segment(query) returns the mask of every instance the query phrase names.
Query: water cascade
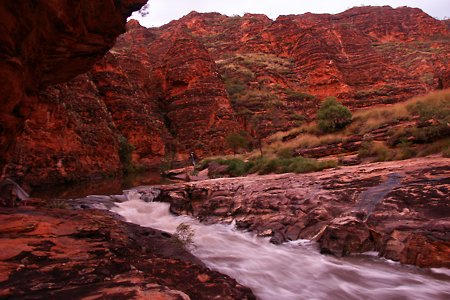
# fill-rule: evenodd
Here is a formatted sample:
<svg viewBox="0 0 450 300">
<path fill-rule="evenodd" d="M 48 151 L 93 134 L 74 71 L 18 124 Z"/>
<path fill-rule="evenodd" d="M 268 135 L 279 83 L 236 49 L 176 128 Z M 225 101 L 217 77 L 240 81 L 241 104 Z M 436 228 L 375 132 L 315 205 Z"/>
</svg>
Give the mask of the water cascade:
<svg viewBox="0 0 450 300">
<path fill-rule="evenodd" d="M 128 201 L 120 203 L 112 210 L 126 218 L 129 222 L 174 233 L 179 224 L 186 223 L 194 232 L 194 245 L 190 251 L 210 268 L 231 276 L 241 283 L 251 288 L 259 299 L 392 299 L 450 299 L 450 271 L 446 269 L 423 269 L 412 266 L 406 266 L 379 258 L 372 253 L 354 256 L 342 259 L 321 255 L 313 242 L 303 240 L 295 241 L 281 245 L 272 245 L 267 239 L 256 237 L 253 233 L 237 231 L 232 225 L 217 224 L 205 226 L 189 216 L 175 216 L 171 214 L 167 203 L 145 202 L 139 199 L 139 194 L 131 190 L 128 194 Z"/>
</svg>

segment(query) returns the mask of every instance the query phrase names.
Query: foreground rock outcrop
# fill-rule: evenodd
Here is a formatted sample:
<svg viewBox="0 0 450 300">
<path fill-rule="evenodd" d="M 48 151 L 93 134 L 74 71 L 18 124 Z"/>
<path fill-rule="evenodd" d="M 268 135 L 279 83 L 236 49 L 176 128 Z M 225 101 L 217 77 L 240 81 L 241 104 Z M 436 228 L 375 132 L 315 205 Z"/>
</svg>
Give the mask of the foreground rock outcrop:
<svg viewBox="0 0 450 300">
<path fill-rule="evenodd" d="M 290 174 L 259 176 L 251 176 L 242 178 L 220 179 L 156 187 L 160 192 L 155 201 L 170 202 L 172 213 L 193 215 L 205 223 L 228 222 L 235 221 L 238 228 L 253 231 L 262 236 L 270 236 L 272 242 L 279 243 L 299 239 L 310 239 L 317 240 L 323 253 L 329 253 L 340 256 L 374 250 L 379 251 L 381 256 L 408 264 L 412 264 L 424 267 L 450 267 L 450 205 L 448 201 L 450 192 L 450 158 L 430 157 L 397 162 L 375 163 L 354 167 L 354 166 L 303 175 Z M 141 192 L 146 193 L 145 187 Z"/>
<path fill-rule="evenodd" d="M 255 299 L 251 291 L 227 276 L 207 269 L 201 262 L 186 251 L 166 233 L 119 221 L 117 217 L 103 211 L 63 209 L 27 206 L 16 209 L 0 209 L 0 260 L 0 298 L 29 299 L 45 298 L 60 299 L 185 299 Z"/>
</svg>

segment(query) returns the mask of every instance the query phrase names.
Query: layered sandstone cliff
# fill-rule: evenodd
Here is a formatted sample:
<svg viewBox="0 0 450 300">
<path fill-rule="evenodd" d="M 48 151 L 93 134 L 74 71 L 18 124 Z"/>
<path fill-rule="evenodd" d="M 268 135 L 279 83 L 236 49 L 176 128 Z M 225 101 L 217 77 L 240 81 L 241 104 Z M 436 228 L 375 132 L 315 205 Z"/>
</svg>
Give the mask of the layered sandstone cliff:
<svg viewBox="0 0 450 300">
<path fill-rule="evenodd" d="M 225 138 L 227 134 L 240 130 L 216 65 L 203 45 L 185 33 L 179 32 L 170 37 L 158 35 L 142 27 L 135 21 L 129 21 L 127 33 L 118 39 L 115 47 L 87 73 L 79 76 L 68 83 L 52 86 L 40 94 L 41 103 L 56 103 L 56 106 L 43 104 L 27 120 L 27 130 L 23 131 L 14 150 L 14 156 L 7 166 L 6 173 L 11 177 L 22 179 L 33 185 L 85 180 L 120 173 L 125 168 L 150 168 L 159 166 L 163 160 L 186 160 L 192 150 L 201 156 L 226 152 Z"/>
<path fill-rule="evenodd" d="M 86 148 L 85 144 L 77 146 L 78 140 L 60 136 L 67 129 L 69 135 L 72 130 L 69 125 L 71 121 L 64 105 L 72 105 L 70 98 L 58 99 L 59 95 L 48 96 L 53 93 L 58 94 L 56 89 L 41 97 L 40 93 L 49 85 L 67 81 L 86 71 L 112 47 L 117 36 L 124 32 L 126 19 L 132 12 L 139 9 L 146 1 L 142 0 L 107 1 L 90 1 L 86 0 L 76 1 L 63 0 L 61 1 L 1 1 L 0 6 L 0 126 L 0 166 L 3 170 L 6 161 L 16 160 L 20 151 L 33 148 L 33 143 L 43 143 L 42 137 L 47 136 L 50 149 L 55 148 L 54 152 L 47 155 L 54 155 L 67 146 L 75 153 L 77 148 Z M 16 144 L 16 138 L 23 131 L 25 120 L 29 120 L 28 125 L 48 123 L 44 126 L 29 129 L 38 131 L 37 135 L 31 135 L 33 142 Z M 33 158 L 31 162 L 24 162 L 22 167 L 33 167 L 48 159 L 39 155 L 37 161 Z M 44 128 L 59 126 L 64 129 L 46 132 Z M 88 100 L 91 88 L 87 84 L 87 90 L 81 89 Z M 57 164 L 68 157 L 63 157 L 54 159 Z M 58 138 L 67 139 L 67 143 L 54 140 Z M 47 104 L 60 101 L 60 105 Z M 91 127 L 91 131 L 104 130 Z M 83 84 L 76 80 L 75 85 Z M 88 123 L 86 119 L 80 123 Z M 69 147 L 66 143 L 74 144 Z M 95 168 L 95 164 L 88 167 Z M 58 143 L 58 147 L 52 147 Z"/>
<path fill-rule="evenodd" d="M 358 7 L 336 15 L 318 15 L 312 14 L 281 16 L 274 21 L 263 15 L 249 14 L 229 17 L 216 13 L 193 13 L 161 27 L 146 29 L 134 21 L 129 21 L 127 32 L 118 39 L 114 48 L 81 79 L 77 78 L 73 82 L 53 88 L 61 91 L 71 104 L 57 111 L 63 119 L 75 117 L 79 122 L 72 122 L 77 131 L 82 132 L 86 123 L 92 123 L 90 130 L 101 140 L 95 144 L 106 151 L 108 159 L 93 155 L 89 145 L 95 140 L 85 135 L 77 135 L 80 145 L 74 148 L 80 162 L 77 166 L 51 157 L 56 155 L 55 141 L 44 144 L 38 135 L 24 133 L 20 147 L 16 147 L 10 173 L 35 179 L 68 181 L 75 172 L 75 179 L 96 177 L 102 174 L 118 172 L 126 165 L 148 168 L 158 165 L 163 161 L 187 161 L 188 154 L 193 151 L 202 156 L 227 152 L 225 138 L 229 133 L 244 130 L 262 137 L 280 130 L 285 130 L 313 117 L 324 96 L 335 96 L 353 109 L 379 104 L 395 103 L 428 91 L 448 86 L 450 32 L 446 23 L 434 19 L 418 9 L 381 7 Z M 86 98 L 92 99 L 105 112 L 97 114 L 98 126 L 70 106 L 84 105 Z M 33 166 L 27 169 L 27 156 L 39 158 L 45 155 L 49 170 L 57 170 L 54 177 L 41 172 Z M 71 132 L 63 127 L 60 131 L 46 134 L 62 143 L 60 136 L 70 136 Z M 80 80 L 92 88 L 84 93 L 80 87 Z M 37 138 L 41 143 L 41 149 L 31 146 Z M 32 116 L 28 123 L 36 125 L 38 116 Z M 40 180 L 30 180 L 37 185 Z"/>
</svg>

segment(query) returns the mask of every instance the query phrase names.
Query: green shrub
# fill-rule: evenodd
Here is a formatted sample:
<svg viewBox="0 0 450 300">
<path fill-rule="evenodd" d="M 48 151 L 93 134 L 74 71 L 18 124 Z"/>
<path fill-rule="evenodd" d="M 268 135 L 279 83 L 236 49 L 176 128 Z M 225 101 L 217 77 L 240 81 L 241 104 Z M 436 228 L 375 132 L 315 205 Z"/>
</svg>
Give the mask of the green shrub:
<svg viewBox="0 0 450 300">
<path fill-rule="evenodd" d="M 290 115 L 290 119 L 293 120 L 301 122 L 305 122 L 307 119 L 308 118 L 303 115 L 295 113 L 293 113 Z"/>
<path fill-rule="evenodd" d="M 366 157 L 374 157 L 376 162 L 377 161 L 388 161 L 393 160 L 396 156 L 396 151 L 388 148 L 387 146 L 382 143 L 376 143 L 372 141 L 364 141 L 361 146 L 358 152 L 358 156 L 361 158 Z"/>
<path fill-rule="evenodd" d="M 317 162 L 313 160 L 304 158 L 302 157 L 296 157 L 298 158 L 291 159 L 285 164 L 284 169 L 285 172 L 306 173 L 304 172 L 314 171 L 316 170 Z"/>
<path fill-rule="evenodd" d="M 358 157 L 363 158 L 373 155 L 373 142 L 371 141 L 363 141 L 358 151 Z"/>
<path fill-rule="evenodd" d="M 393 151 L 388 148 L 383 144 L 376 146 L 374 150 L 376 157 L 376 161 L 380 162 L 393 160 L 393 159 L 395 155 L 395 151 Z"/>
<path fill-rule="evenodd" d="M 134 169 L 134 168 L 131 161 L 132 161 L 132 153 L 135 149 L 135 147 L 128 142 L 127 138 L 122 135 L 118 135 L 119 147 L 119 157 L 122 164 L 123 170 L 126 173 L 132 173 Z"/>
<path fill-rule="evenodd" d="M 260 165 L 260 169 L 258 170 L 258 174 L 264 175 L 265 174 L 276 173 L 280 173 L 279 170 L 280 164 L 280 160 L 276 159 L 271 159 L 269 160 L 268 160 L 264 163 Z"/>
<path fill-rule="evenodd" d="M 183 223 L 182 223 L 177 226 L 175 233 L 172 236 L 172 241 L 177 245 L 188 250 L 197 247 L 194 243 L 194 231 L 189 224 Z"/>
<path fill-rule="evenodd" d="M 398 151 L 396 152 L 395 159 L 398 160 L 402 160 L 411 158 L 416 156 L 417 155 L 417 151 L 412 147 L 412 143 L 407 141 L 408 140 L 402 140 L 398 145 Z"/>
<path fill-rule="evenodd" d="M 258 157 L 258 158 L 254 160 L 249 163 L 248 172 L 249 173 L 258 173 L 261 169 L 265 168 L 266 164 L 268 164 L 269 161 L 270 160 L 265 157 Z"/>
<path fill-rule="evenodd" d="M 257 173 L 261 175 L 273 173 L 287 173 L 291 172 L 296 173 L 302 173 L 318 171 L 329 168 L 333 168 L 337 166 L 336 161 L 319 161 L 312 159 L 301 157 L 287 157 L 283 158 L 279 157 L 270 159 L 266 157 L 260 157 L 253 159 L 246 162 L 240 159 L 235 158 L 231 159 L 223 159 L 221 158 L 217 159 L 205 160 L 200 163 L 204 165 L 213 161 L 214 161 L 222 165 L 228 166 L 227 172 L 234 177 L 241 176 L 253 173 Z M 285 156 L 291 156 L 290 154 Z"/>
<path fill-rule="evenodd" d="M 286 169 L 286 171 L 290 172 L 299 173 L 303 173 L 319 171 L 329 168 L 333 168 L 337 166 L 337 165 L 336 161 L 329 160 L 325 161 L 318 161 L 314 159 L 310 159 L 301 157 L 297 157 L 289 160 L 289 164 Z"/>
<path fill-rule="evenodd" d="M 196 169 L 199 170 L 203 170 L 207 168 L 210 162 L 214 161 L 214 159 L 210 158 L 206 158 L 202 160 L 196 165 Z"/>
<path fill-rule="evenodd" d="M 317 114 L 317 123 L 320 130 L 325 133 L 330 132 L 334 132 L 345 127 L 352 122 L 352 115 L 349 109 L 338 102 L 336 100 L 334 97 L 329 97 L 324 100 Z"/>
<path fill-rule="evenodd" d="M 431 142 L 444 137 L 450 136 L 450 93 L 444 91 L 444 92 L 431 93 L 408 105 L 407 108 L 411 113 L 419 117 L 419 123 L 417 127 L 413 132 L 413 134 L 418 142 L 427 143 Z"/>
<path fill-rule="evenodd" d="M 234 154 L 236 154 L 239 149 L 243 148 L 247 148 L 248 146 L 249 141 L 242 135 L 238 133 L 232 133 L 226 136 L 226 142 L 230 149 L 232 149 Z"/>
<path fill-rule="evenodd" d="M 450 158 L 450 146 L 447 146 L 447 147 L 443 149 L 443 156 L 447 158 Z"/>
<path fill-rule="evenodd" d="M 337 163 L 334 161 L 319 161 L 312 159 L 301 157 L 293 157 L 289 158 L 279 158 L 271 159 L 263 158 L 257 159 L 254 163 L 253 167 L 250 169 L 250 173 L 257 173 L 262 175 L 272 173 L 304 173 L 318 171 L 328 168 L 332 168 L 337 166 Z"/>
<path fill-rule="evenodd" d="M 229 160 L 225 160 L 218 163 L 229 166 L 228 167 L 228 172 L 229 172 L 231 176 L 236 177 L 245 175 L 247 173 L 246 164 L 243 160 L 239 159 L 231 159 Z"/>
<path fill-rule="evenodd" d="M 226 85 L 226 89 L 230 96 L 231 95 L 232 95 L 240 93 L 246 90 L 246 85 L 245 85 L 241 83 L 229 83 L 227 84 Z"/>
<path fill-rule="evenodd" d="M 446 153 L 449 153 L 450 149 L 450 138 L 446 138 L 433 142 L 429 144 L 421 145 L 421 146 L 417 148 L 417 156 L 426 156 L 428 155 L 442 153 L 444 157 L 446 157 Z"/>
<path fill-rule="evenodd" d="M 283 159 L 287 159 L 292 158 L 294 153 L 292 148 L 281 148 L 277 153 L 278 157 L 282 158 Z"/>
<path fill-rule="evenodd" d="M 442 124 L 443 125 L 433 125 L 424 127 L 416 128 L 412 129 L 412 134 L 417 142 L 420 143 L 429 143 L 450 135 L 450 126 Z"/>
<path fill-rule="evenodd" d="M 408 142 L 408 138 L 412 135 L 411 131 L 407 128 L 396 128 L 394 129 L 389 129 L 387 133 L 388 137 L 387 142 L 388 146 L 394 147 L 394 146 Z"/>
<path fill-rule="evenodd" d="M 215 162 L 221 165 L 229 166 L 228 167 L 227 171 L 231 176 L 235 177 L 242 176 L 248 174 L 248 171 L 250 167 L 247 163 L 240 159 L 236 158 L 229 159 L 221 158 L 214 158 L 209 159 L 205 159 L 200 162 L 197 167 L 198 170 L 202 170 L 208 167 L 211 162 Z"/>
<path fill-rule="evenodd" d="M 317 99 L 313 95 L 301 92 L 296 91 L 289 89 L 288 89 L 284 92 L 286 92 L 287 99 L 291 101 L 304 101 Z"/>
<path fill-rule="evenodd" d="M 321 170 L 327 169 L 330 168 L 337 168 L 338 166 L 338 162 L 335 160 L 322 160 L 324 161 L 319 161 L 319 164 L 318 169 Z"/>
<path fill-rule="evenodd" d="M 450 121 L 450 94 L 440 93 L 433 93 L 421 99 L 408 105 L 407 108 L 409 111 L 419 116 L 421 120 L 426 121 L 432 119 L 438 122 Z"/>
</svg>

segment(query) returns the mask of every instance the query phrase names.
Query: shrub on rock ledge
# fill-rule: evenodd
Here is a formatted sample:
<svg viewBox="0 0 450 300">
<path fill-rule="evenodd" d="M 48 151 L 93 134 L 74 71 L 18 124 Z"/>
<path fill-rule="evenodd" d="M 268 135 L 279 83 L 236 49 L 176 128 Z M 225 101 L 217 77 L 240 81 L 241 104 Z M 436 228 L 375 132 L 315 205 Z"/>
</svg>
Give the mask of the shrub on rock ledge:
<svg viewBox="0 0 450 300">
<path fill-rule="evenodd" d="M 238 133 L 230 133 L 230 134 L 226 136 L 226 142 L 230 149 L 232 149 L 234 154 L 236 155 L 238 150 L 242 148 L 247 148 L 248 146 L 248 140 L 242 135 Z"/>
<path fill-rule="evenodd" d="M 334 132 L 345 127 L 352 122 L 352 115 L 349 109 L 340 103 L 333 97 L 329 97 L 324 100 L 317 114 L 317 123 L 320 130 L 325 133 Z"/>
<path fill-rule="evenodd" d="M 118 137 L 119 145 L 119 157 L 121 161 L 123 167 L 123 171 L 126 173 L 132 173 L 134 169 L 134 167 L 132 164 L 132 152 L 136 149 L 133 145 L 129 143 L 127 138 L 123 135 L 119 135 Z"/>
</svg>

